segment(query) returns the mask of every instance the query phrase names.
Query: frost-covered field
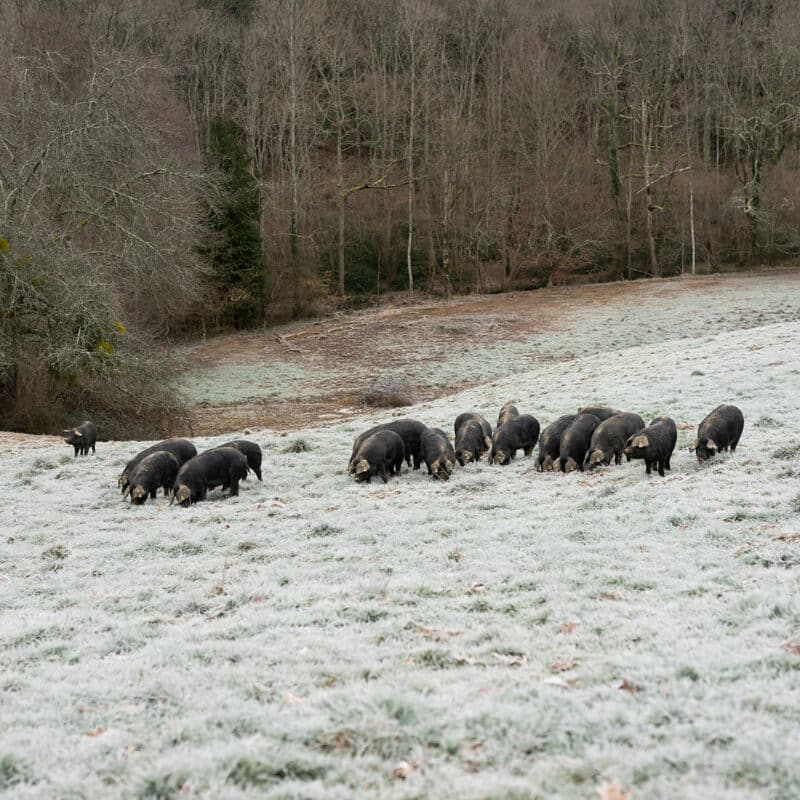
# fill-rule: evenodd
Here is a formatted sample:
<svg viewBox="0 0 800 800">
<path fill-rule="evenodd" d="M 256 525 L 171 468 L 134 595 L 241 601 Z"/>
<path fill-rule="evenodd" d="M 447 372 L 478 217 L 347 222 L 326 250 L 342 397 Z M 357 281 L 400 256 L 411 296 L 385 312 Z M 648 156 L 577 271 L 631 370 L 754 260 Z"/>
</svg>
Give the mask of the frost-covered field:
<svg viewBox="0 0 800 800">
<path fill-rule="evenodd" d="M 222 349 L 223 356 L 213 365 L 197 366 L 183 374 L 182 386 L 190 401 L 213 405 L 282 398 L 313 399 L 344 385 L 355 392 L 379 370 L 386 372 L 399 363 L 399 372 L 415 386 L 436 390 L 502 378 L 536 366 L 544 361 L 559 361 L 671 339 L 705 337 L 709 329 L 733 331 L 800 319 L 800 279 L 796 273 L 777 272 L 745 276 L 728 275 L 694 281 L 678 279 L 550 289 L 518 295 L 528 303 L 514 305 L 515 296 L 503 297 L 505 310 L 478 314 L 463 311 L 474 298 L 460 298 L 446 305 L 449 314 L 393 321 L 393 336 L 382 333 L 387 321 L 377 321 L 374 310 L 351 315 L 352 320 L 376 320 L 369 333 L 359 328 L 359 349 L 369 355 L 365 360 L 355 359 L 335 368 L 311 348 L 303 357 L 290 352 L 293 362 L 265 355 L 261 347 L 251 349 L 246 358 Z M 506 328 L 528 315 L 542 326 L 534 332 L 522 335 Z M 261 343 L 274 337 L 272 330 L 265 335 L 247 334 L 246 339 Z M 278 329 L 290 334 L 303 323 L 293 323 Z M 190 354 L 199 344 L 184 348 Z"/>
<path fill-rule="evenodd" d="M 248 479 L 238 497 L 177 509 L 162 498 L 141 508 L 123 504 L 115 488 L 116 475 L 143 443 L 100 443 L 96 457 L 74 460 L 66 445 L 0 453 L 0 794 L 7 797 L 402 798 L 594 798 L 604 778 L 642 798 L 798 798 L 800 789 L 800 324 L 796 319 L 682 340 L 616 346 L 562 363 L 552 362 L 410 411 L 413 417 L 449 429 L 457 412 L 474 408 L 495 422 L 498 407 L 510 399 L 546 423 L 586 402 L 607 402 L 649 417 L 665 413 L 693 426 L 719 402 L 736 402 L 746 415 L 740 450 L 701 467 L 687 450 L 695 431 L 682 429 L 668 478 L 646 477 L 640 461 L 590 475 L 541 475 L 521 456 L 508 468 L 472 465 L 441 485 L 421 473 L 406 473 L 387 484 L 356 485 L 343 475 L 353 436 L 379 416 L 285 436 L 262 432 L 250 436 L 265 448 L 264 484 Z M 676 336 L 684 308 L 674 311 Z"/>
</svg>

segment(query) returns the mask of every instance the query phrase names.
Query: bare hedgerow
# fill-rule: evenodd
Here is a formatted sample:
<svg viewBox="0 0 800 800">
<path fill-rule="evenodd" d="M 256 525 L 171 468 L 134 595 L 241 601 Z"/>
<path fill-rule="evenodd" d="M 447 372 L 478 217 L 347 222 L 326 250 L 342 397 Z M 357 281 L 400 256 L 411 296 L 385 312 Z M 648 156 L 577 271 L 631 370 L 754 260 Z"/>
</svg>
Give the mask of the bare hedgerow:
<svg viewBox="0 0 800 800">
<path fill-rule="evenodd" d="M 407 380 L 398 376 L 384 375 L 377 377 L 367 386 L 362 389 L 359 395 L 359 403 L 364 406 L 393 408 L 413 405 L 417 401 L 417 397 L 413 387 Z"/>
<path fill-rule="evenodd" d="M 203 271 L 194 250 L 201 220 L 199 194 L 211 185 L 175 142 L 192 138 L 188 118 L 181 134 L 181 119 L 164 119 L 163 110 L 177 105 L 168 74 L 149 57 L 113 44 L 105 34 L 79 30 L 65 22 L 62 40 L 76 46 L 76 54 L 31 46 L 31 41 L 47 44 L 51 19 L 47 14 L 35 23 L 11 16 L 4 22 L 0 55 L 0 131 L 14 131 L 0 145 L 0 412 L 5 425 L 39 430 L 56 428 L 63 417 L 83 413 L 105 421 L 105 434 L 151 430 L 173 425 L 182 407 L 171 385 L 168 354 L 153 343 L 190 312 L 202 297 Z"/>
</svg>

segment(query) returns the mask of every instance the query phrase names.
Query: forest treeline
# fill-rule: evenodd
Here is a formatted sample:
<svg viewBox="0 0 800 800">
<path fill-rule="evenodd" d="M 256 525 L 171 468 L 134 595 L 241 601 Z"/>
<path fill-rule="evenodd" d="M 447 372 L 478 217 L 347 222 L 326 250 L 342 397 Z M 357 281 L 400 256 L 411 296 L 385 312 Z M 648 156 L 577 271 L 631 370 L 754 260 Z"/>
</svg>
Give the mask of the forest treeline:
<svg viewBox="0 0 800 800">
<path fill-rule="evenodd" d="M 166 344 L 173 334 L 252 326 L 321 311 L 335 303 L 397 290 L 455 292 L 531 287 L 576 280 L 609 280 L 773 263 L 798 251 L 800 60 L 800 6 L 790 0 L 255 0 L 0 0 L 0 425 L 42 431 L 80 410 L 121 434 L 172 429 L 183 410 L 169 380 L 180 366 Z"/>
</svg>

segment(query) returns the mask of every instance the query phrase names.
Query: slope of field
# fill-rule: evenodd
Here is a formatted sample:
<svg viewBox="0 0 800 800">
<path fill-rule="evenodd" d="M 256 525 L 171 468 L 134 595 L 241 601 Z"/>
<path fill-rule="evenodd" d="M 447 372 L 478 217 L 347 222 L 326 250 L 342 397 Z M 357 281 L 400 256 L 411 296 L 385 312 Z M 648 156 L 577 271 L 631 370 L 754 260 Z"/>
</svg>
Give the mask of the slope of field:
<svg viewBox="0 0 800 800">
<path fill-rule="evenodd" d="M 800 271 L 766 271 L 755 274 L 565 287 L 489 296 L 473 296 L 372 309 L 343 317 L 289 324 L 272 330 L 224 335 L 182 349 L 180 360 L 186 367 L 182 380 L 186 395 L 195 405 L 195 433 L 213 435 L 241 426 L 284 430 L 332 424 L 359 412 L 360 393 L 378 376 L 401 377 L 419 400 L 434 399 L 535 367 L 542 362 L 559 361 L 667 340 L 704 337 L 709 331 L 734 331 L 800 318 Z"/>
<path fill-rule="evenodd" d="M 265 448 L 264 484 L 248 479 L 239 496 L 178 510 L 163 499 L 139 508 L 121 502 L 115 476 L 143 443 L 100 443 L 96 457 L 74 460 L 67 446 L 0 452 L 0 697 L 0 795 L 9 797 L 264 798 L 595 798 L 603 780 L 633 791 L 633 798 L 792 798 L 800 796 L 797 732 L 800 715 L 800 321 L 756 325 L 676 342 L 656 336 L 559 362 L 547 361 L 515 375 L 413 408 L 413 416 L 449 430 L 457 412 L 475 408 L 494 422 L 498 408 L 510 399 L 545 423 L 588 402 L 612 403 L 647 417 L 670 413 L 681 427 L 670 475 L 646 477 L 641 463 L 570 476 L 536 474 L 531 459 L 519 457 L 507 468 L 471 465 L 443 484 L 414 471 L 385 484 L 357 485 L 343 475 L 353 435 L 380 415 L 286 435 L 265 430 L 250 436 Z M 746 417 L 740 450 L 701 467 L 688 450 L 697 422 L 719 402 L 736 402 Z M 672 311 L 676 327 L 687 313 L 676 294 Z M 197 439 L 198 448 L 224 441 L 219 437 Z"/>
</svg>

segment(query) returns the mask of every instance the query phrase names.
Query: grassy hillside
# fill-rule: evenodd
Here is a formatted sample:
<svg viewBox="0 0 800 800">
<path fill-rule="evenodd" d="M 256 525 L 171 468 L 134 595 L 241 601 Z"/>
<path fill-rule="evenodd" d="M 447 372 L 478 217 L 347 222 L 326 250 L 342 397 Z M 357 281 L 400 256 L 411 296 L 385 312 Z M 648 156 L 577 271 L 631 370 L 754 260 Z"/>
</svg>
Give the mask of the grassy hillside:
<svg viewBox="0 0 800 800">
<path fill-rule="evenodd" d="M 694 280 L 639 281 L 505 294 L 461 297 L 448 301 L 429 301 L 423 305 L 381 307 L 341 317 L 294 323 L 274 329 L 215 337 L 182 348 L 177 361 L 185 365 L 182 382 L 188 404 L 203 404 L 195 409 L 196 431 L 210 435 L 241 427 L 289 430 L 302 426 L 317 426 L 352 414 L 361 394 L 378 375 L 400 376 L 419 399 L 428 400 L 535 368 L 543 363 L 622 351 L 631 347 L 679 339 L 703 341 L 710 335 L 800 319 L 800 272 L 770 272 L 760 274 L 715 276 Z M 558 404 L 558 385 L 552 387 Z"/>
<path fill-rule="evenodd" d="M 368 486 L 356 485 L 343 474 L 354 434 L 381 415 L 287 435 L 262 432 L 250 436 L 265 448 L 264 484 L 248 479 L 239 497 L 178 509 L 164 501 L 132 508 L 116 494 L 115 476 L 143 443 L 100 443 L 96 457 L 74 460 L 67 446 L 2 452 L 0 615 L 0 795 L 9 797 L 398 798 L 594 798 L 605 779 L 643 798 L 788 798 L 800 795 L 796 735 L 800 711 L 800 400 L 799 321 L 757 320 L 764 301 L 755 285 L 735 299 L 743 324 L 735 331 L 725 308 L 684 308 L 678 292 L 663 323 L 642 312 L 619 343 L 611 331 L 621 309 L 597 310 L 596 347 L 576 340 L 573 360 L 541 362 L 520 373 L 411 410 L 411 416 L 448 429 L 460 410 L 481 410 L 494 424 L 499 407 L 510 399 L 545 423 L 590 401 L 610 403 L 647 417 L 670 413 L 682 427 L 668 478 L 646 477 L 641 461 L 587 475 L 541 475 L 521 456 L 507 468 L 471 465 L 440 485 L 420 472 Z M 687 450 L 699 420 L 719 402 L 735 402 L 746 414 L 740 450 L 701 467 Z M 673 321 L 694 316 L 699 339 L 669 339 Z M 717 315 L 729 319 L 724 332 L 714 330 Z M 651 331 L 637 345 L 635 330 Z M 224 439 L 199 439 L 198 448 Z"/>
</svg>

